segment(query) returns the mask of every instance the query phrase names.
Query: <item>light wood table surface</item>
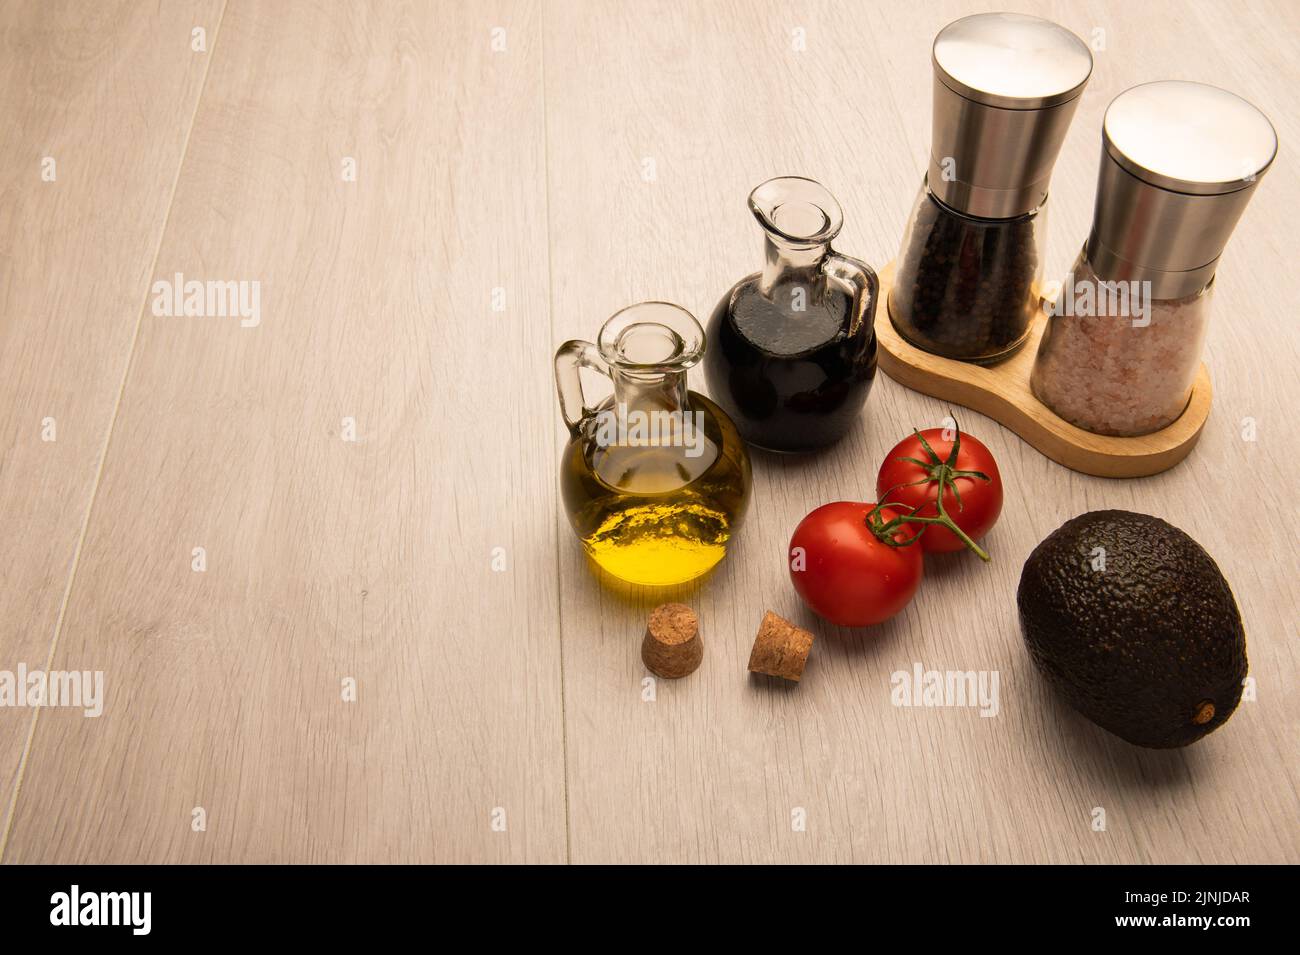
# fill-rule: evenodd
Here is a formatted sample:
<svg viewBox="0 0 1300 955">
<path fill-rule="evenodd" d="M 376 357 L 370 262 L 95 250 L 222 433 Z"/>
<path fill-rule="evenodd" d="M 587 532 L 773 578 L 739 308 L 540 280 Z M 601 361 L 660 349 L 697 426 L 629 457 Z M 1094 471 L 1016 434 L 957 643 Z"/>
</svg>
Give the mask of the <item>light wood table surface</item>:
<svg viewBox="0 0 1300 955">
<path fill-rule="evenodd" d="M 865 632 L 838 631 L 804 612 L 786 578 L 784 547 L 802 514 L 827 500 L 868 498 L 883 453 L 912 428 L 938 425 L 948 408 L 880 377 L 860 426 L 836 449 L 805 460 L 756 455 L 753 507 L 728 559 L 709 580 L 675 594 L 699 610 L 707 652 L 701 670 L 644 698 L 639 646 L 646 611 L 663 596 L 604 585 L 590 572 L 557 502 L 557 465 L 563 440 L 550 357 L 565 338 L 591 338 L 614 310 L 649 297 L 679 302 L 703 319 L 729 284 L 760 265 L 760 236 L 744 205 L 750 188 L 776 174 L 820 179 L 845 207 L 840 249 L 882 266 L 894 256 L 929 150 L 931 38 L 945 23 L 989 3 L 741 2 L 101 2 L 15 0 L 0 10 L 0 666 L 104 672 L 103 716 L 60 708 L 0 708 L 0 851 L 4 862 L 1300 862 L 1298 483 L 1300 324 L 1297 68 L 1300 6 L 1276 2 L 1014 3 L 1067 25 L 1096 47 L 1096 67 L 1053 176 L 1048 275 L 1062 276 L 1089 228 L 1104 107 L 1122 89 L 1155 78 L 1203 79 L 1243 94 L 1272 117 L 1283 146 L 1222 260 L 1207 351 L 1215 407 L 1189 460 L 1157 478 L 1113 482 L 1063 470 L 981 415 L 958 415 L 997 455 L 1009 503 L 988 543 L 993 564 L 957 557 L 930 562 L 919 598 L 896 620 Z M 1141 751 L 1104 734 L 1055 699 L 1033 669 L 1018 632 L 1013 593 L 1028 551 L 1069 516 L 1108 506 L 1155 513 L 1189 532 L 1218 560 L 1242 607 L 1257 694 L 1218 732 L 1186 751 Z M 1000 713 L 891 707 L 889 675 L 914 666 L 1000 672 Z M 261 321 L 154 315 L 152 283 L 174 277 L 261 283 Z M 802 685 L 777 685 L 746 674 L 749 645 L 766 608 L 814 629 L 818 638 Z"/>
</svg>

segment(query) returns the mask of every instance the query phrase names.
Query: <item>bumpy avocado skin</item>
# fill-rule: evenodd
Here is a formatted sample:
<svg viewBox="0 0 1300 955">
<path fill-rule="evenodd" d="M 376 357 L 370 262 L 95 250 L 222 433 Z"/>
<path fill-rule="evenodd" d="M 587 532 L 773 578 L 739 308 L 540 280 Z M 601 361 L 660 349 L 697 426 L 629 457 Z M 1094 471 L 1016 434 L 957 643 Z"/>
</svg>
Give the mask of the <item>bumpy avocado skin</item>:
<svg viewBox="0 0 1300 955">
<path fill-rule="evenodd" d="M 1017 597 L 1024 640 L 1038 669 L 1075 709 L 1104 729 L 1135 745 L 1153 748 L 1177 748 L 1193 743 L 1226 722 L 1239 703 L 1247 670 L 1245 635 L 1233 593 L 1213 559 L 1187 534 L 1158 518 L 1120 510 L 1088 512 L 1065 523 L 1040 543 L 1024 564 Z M 1105 570 L 1093 570 L 1098 548 L 1104 548 Z M 1207 702 L 1213 704 L 1213 716 L 1205 720 Z"/>
</svg>

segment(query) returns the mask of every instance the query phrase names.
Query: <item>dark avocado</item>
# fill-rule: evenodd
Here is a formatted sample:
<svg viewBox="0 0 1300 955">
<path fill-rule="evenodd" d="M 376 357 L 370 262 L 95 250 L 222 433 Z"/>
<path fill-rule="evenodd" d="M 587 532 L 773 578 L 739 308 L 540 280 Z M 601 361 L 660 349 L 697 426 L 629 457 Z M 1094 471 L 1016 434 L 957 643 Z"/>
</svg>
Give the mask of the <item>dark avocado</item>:
<svg viewBox="0 0 1300 955">
<path fill-rule="evenodd" d="M 1158 518 L 1120 510 L 1088 512 L 1067 522 L 1041 542 L 1024 564 L 1017 599 L 1024 639 L 1038 669 L 1075 709 L 1103 728 L 1136 746 L 1174 749 L 1194 742 L 1225 723 L 1238 705 L 1247 671 L 1244 629 L 1231 589 L 1213 559 L 1189 535 Z"/>
</svg>

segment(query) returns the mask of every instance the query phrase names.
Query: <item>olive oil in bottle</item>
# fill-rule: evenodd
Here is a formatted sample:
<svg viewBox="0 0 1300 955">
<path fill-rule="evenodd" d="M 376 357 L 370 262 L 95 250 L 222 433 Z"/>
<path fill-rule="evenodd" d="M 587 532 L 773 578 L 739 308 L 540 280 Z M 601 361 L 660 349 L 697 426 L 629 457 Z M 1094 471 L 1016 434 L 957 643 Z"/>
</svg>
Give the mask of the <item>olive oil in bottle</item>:
<svg viewBox="0 0 1300 955">
<path fill-rule="evenodd" d="M 582 342 L 567 342 L 555 357 L 561 407 L 571 431 L 561 465 L 561 494 L 570 522 L 590 558 L 621 581 L 654 586 L 678 584 L 701 576 L 721 561 L 746 509 L 751 482 L 748 455 L 733 422 L 712 402 L 686 388 L 686 369 L 698 362 L 704 346 L 703 332 L 689 312 L 665 303 L 645 303 L 619 312 L 602 328 L 598 346 Z M 600 370 L 613 380 L 614 395 L 593 409 L 585 406 L 576 374 L 581 366 Z"/>
</svg>

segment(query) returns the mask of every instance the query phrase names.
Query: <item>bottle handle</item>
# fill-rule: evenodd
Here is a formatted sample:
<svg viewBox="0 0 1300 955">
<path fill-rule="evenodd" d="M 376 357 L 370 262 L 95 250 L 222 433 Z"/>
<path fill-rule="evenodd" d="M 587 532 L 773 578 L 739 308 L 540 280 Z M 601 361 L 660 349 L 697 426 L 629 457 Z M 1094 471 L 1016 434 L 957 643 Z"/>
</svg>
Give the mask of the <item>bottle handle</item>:
<svg viewBox="0 0 1300 955">
<path fill-rule="evenodd" d="M 571 431 L 575 430 L 583 419 L 594 413 L 594 409 L 587 405 L 583 392 L 580 374 L 581 368 L 588 368 L 610 377 L 610 371 L 594 343 L 578 340 L 571 340 L 564 343 L 556 352 L 554 365 L 556 382 L 561 412 L 565 422 Z"/>
<path fill-rule="evenodd" d="M 875 272 L 867 263 L 852 257 L 842 255 L 833 249 L 829 249 L 822 263 L 822 270 L 824 274 L 851 285 L 856 290 L 855 301 L 856 306 L 849 330 L 850 335 L 857 334 L 865 319 L 873 322 L 879 288 L 879 281 Z"/>
</svg>

